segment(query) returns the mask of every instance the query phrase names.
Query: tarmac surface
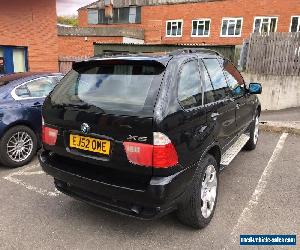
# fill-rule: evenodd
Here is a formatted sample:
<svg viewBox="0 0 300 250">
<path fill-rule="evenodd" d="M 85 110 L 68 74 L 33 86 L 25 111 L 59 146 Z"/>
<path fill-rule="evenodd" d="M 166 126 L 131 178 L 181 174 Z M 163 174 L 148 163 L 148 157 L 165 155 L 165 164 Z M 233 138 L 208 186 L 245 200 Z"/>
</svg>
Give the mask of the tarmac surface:
<svg viewBox="0 0 300 250">
<path fill-rule="evenodd" d="M 153 221 L 143 221 L 114 214 L 73 199 L 58 192 L 54 189 L 53 180 L 42 171 L 36 159 L 30 164 L 20 169 L 10 169 L 0 166 L 0 249 L 149 249 L 249 249 L 249 247 L 239 247 L 239 234 L 297 234 L 298 248 L 300 245 L 300 136 L 288 134 L 261 132 L 257 148 L 253 151 L 242 151 L 225 170 L 220 173 L 220 187 L 219 198 L 214 218 L 209 226 L 203 230 L 197 231 L 182 225 L 177 221 L 174 213 Z M 297 249 L 292 247 L 251 247 L 251 249 Z"/>
</svg>

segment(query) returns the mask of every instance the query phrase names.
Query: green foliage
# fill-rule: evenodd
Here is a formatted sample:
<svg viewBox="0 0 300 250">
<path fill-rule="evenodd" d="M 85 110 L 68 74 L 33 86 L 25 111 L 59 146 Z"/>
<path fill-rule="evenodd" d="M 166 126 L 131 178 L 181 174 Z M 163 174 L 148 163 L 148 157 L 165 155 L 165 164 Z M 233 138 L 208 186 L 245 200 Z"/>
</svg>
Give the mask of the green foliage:
<svg viewBox="0 0 300 250">
<path fill-rule="evenodd" d="M 78 17 L 75 15 L 71 16 L 58 16 L 57 21 L 60 25 L 61 24 L 69 25 L 77 27 L 78 25 Z"/>
</svg>

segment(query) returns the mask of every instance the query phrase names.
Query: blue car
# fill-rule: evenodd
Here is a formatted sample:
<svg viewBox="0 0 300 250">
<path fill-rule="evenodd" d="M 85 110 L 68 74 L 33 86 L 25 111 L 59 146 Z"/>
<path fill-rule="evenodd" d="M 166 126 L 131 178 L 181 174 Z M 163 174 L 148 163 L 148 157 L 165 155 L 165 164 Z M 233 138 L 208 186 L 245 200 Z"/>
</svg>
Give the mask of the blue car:
<svg viewBox="0 0 300 250">
<path fill-rule="evenodd" d="M 2 76 L 0 78 L 0 165 L 4 165 L 10 167 L 20 167 L 31 161 L 40 145 L 41 145 L 41 130 L 42 124 L 41 109 L 45 98 L 53 89 L 61 79 L 63 76 L 62 74 L 46 73 L 19 73 Z"/>
</svg>

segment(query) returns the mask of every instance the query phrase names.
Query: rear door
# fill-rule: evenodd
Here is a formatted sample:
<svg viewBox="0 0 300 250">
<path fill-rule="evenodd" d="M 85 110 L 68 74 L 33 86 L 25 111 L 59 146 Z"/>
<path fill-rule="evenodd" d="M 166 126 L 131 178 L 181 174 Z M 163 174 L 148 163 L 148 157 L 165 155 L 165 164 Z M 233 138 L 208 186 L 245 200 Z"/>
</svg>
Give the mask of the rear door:
<svg viewBox="0 0 300 250">
<path fill-rule="evenodd" d="M 230 95 L 230 91 L 228 86 L 221 66 L 217 58 L 207 58 L 203 60 L 206 69 L 208 73 L 208 80 L 205 93 L 206 97 L 206 103 L 207 119 L 208 123 L 212 130 L 216 140 L 219 142 L 222 148 L 230 143 L 234 137 L 236 132 L 235 113 L 236 105 L 234 101 Z"/>
<path fill-rule="evenodd" d="M 71 72 L 63 78 L 60 84 L 46 100 L 43 111 L 46 125 L 58 129 L 59 133 L 56 145 L 49 149 L 61 155 L 77 160 L 108 168 L 122 171 L 147 174 L 152 175 L 152 168 L 134 165 L 128 161 L 124 146 L 124 141 L 149 144 L 153 145 L 153 118 L 154 106 L 165 68 L 162 64 L 155 61 L 129 60 L 102 60 L 80 63 L 76 64 Z"/>
<path fill-rule="evenodd" d="M 176 148 L 179 155 L 180 163 L 185 166 L 188 166 L 192 163 L 197 161 L 201 156 L 201 149 L 204 145 L 207 133 L 205 133 L 206 125 L 206 113 L 203 104 L 203 98 L 202 83 L 199 69 L 198 58 L 190 58 L 181 65 L 178 75 L 177 82 L 178 87 L 177 94 L 179 103 L 182 108 L 179 112 L 172 115 L 180 121 L 179 125 L 176 129 L 176 135 L 180 135 L 180 145 Z"/>
</svg>

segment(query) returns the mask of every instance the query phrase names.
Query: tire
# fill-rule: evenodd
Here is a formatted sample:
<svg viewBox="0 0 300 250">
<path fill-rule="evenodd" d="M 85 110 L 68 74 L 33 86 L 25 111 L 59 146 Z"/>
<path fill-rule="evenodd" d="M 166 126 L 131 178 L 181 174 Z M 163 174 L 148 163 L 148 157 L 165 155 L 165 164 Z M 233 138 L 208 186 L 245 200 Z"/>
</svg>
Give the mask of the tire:
<svg viewBox="0 0 300 250">
<path fill-rule="evenodd" d="M 8 167 L 15 168 L 23 166 L 30 162 L 33 158 L 36 153 L 37 149 L 37 136 L 29 127 L 25 126 L 16 126 L 9 129 L 0 140 L 0 162 L 4 165 Z M 19 143 L 18 145 L 17 140 Z"/>
<path fill-rule="evenodd" d="M 178 206 L 177 215 L 178 219 L 184 224 L 188 226 L 192 227 L 196 229 L 201 229 L 207 226 L 210 222 L 214 214 L 215 209 L 217 201 L 218 193 L 218 186 L 219 181 L 218 176 L 218 165 L 214 157 L 208 154 L 198 164 L 198 166 L 191 184 L 187 190 L 183 199 Z M 214 194 L 214 199 L 213 203 L 211 203 L 209 211 L 205 210 L 204 203 L 208 207 L 209 203 L 205 203 L 201 196 L 206 197 L 208 193 L 210 194 Z M 211 191 L 212 192 L 206 192 L 205 186 L 206 180 L 212 180 L 214 181 L 215 185 Z M 206 173 L 210 173 L 214 174 L 213 175 L 212 179 L 210 177 L 206 178 Z M 209 169 L 214 170 L 210 172 Z"/>
<path fill-rule="evenodd" d="M 259 116 L 257 113 L 256 115 L 253 122 L 250 125 L 250 138 L 244 147 L 245 150 L 254 150 L 256 147 L 258 141 L 259 133 Z"/>
</svg>

